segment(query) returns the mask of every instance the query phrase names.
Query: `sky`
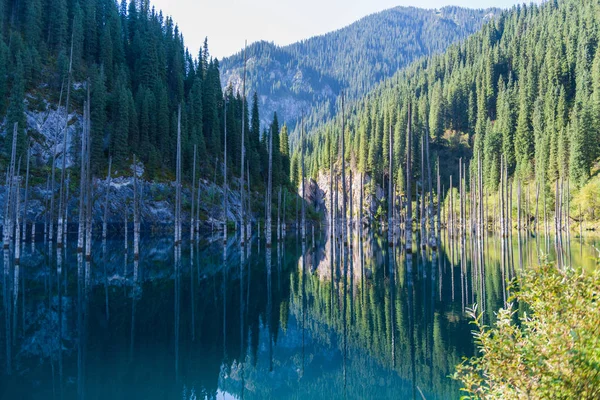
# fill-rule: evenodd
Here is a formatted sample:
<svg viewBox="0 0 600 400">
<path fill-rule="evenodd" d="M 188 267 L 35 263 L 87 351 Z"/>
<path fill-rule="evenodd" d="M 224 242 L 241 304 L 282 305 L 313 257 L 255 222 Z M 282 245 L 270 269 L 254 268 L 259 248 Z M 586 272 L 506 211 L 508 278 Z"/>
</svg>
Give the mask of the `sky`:
<svg viewBox="0 0 600 400">
<path fill-rule="evenodd" d="M 505 8 L 525 1 L 511 0 L 151 0 L 152 4 L 174 19 L 184 36 L 185 44 L 193 54 L 197 54 L 205 38 L 208 37 L 209 50 L 212 55 L 220 59 L 238 52 L 243 48 L 245 39 L 250 43 L 261 40 L 273 42 L 279 45 L 284 45 L 341 28 L 367 15 L 396 6 L 415 6 L 425 8 L 438 8 L 447 5 L 455 5 L 472 8 L 500 7 Z"/>
</svg>

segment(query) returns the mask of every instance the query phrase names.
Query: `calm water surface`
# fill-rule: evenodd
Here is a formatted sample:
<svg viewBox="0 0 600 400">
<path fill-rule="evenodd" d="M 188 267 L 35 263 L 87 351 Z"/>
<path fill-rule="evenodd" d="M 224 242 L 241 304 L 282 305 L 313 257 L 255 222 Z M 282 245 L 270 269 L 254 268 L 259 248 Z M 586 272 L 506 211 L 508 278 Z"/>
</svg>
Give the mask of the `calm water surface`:
<svg viewBox="0 0 600 400">
<path fill-rule="evenodd" d="M 318 233 L 314 243 L 310 238 L 305 245 L 292 234 L 269 249 L 256 236 L 243 251 L 233 236 L 225 248 L 220 239 L 208 237 L 174 248 L 171 238 L 146 237 L 141 241 L 139 261 L 134 261 L 131 249 L 125 254 L 123 236 L 95 242 L 90 263 L 77 256 L 74 237 L 61 252 L 42 241 L 24 246 L 20 265 L 15 265 L 10 251 L 4 251 L 0 344 L 0 399 L 229 399 L 236 398 L 259 399 L 403 399 L 451 399 L 460 397 L 459 385 L 448 377 L 463 357 L 473 355 L 474 347 L 466 308 L 478 302 L 488 324 L 509 295 L 507 282 L 529 265 L 557 259 L 563 264 L 595 268 L 600 241 L 593 238 L 564 240 L 558 252 L 555 241 L 529 235 L 516 236 L 504 241 L 491 237 L 482 242 L 441 240 L 441 249 L 421 251 L 407 256 L 400 246 L 391 246 L 379 235 L 367 235 L 347 249 Z"/>
</svg>

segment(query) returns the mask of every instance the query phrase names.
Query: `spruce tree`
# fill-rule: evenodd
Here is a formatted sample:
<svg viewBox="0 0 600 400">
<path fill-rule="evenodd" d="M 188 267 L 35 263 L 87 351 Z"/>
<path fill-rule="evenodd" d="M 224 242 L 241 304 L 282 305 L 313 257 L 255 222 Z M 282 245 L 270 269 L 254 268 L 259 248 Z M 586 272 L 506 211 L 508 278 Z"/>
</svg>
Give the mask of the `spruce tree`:
<svg viewBox="0 0 600 400">
<path fill-rule="evenodd" d="M 282 183 L 287 183 L 289 180 L 290 161 L 289 152 L 289 143 L 288 130 L 287 125 L 284 124 L 281 129 L 280 136 L 279 151 L 281 155 L 282 173 Z"/>
<path fill-rule="evenodd" d="M 111 134 L 111 153 L 113 157 L 113 161 L 116 166 L 123 168 L 125 165 L 129 154 L 128 147 L 129 113 L 129 96 L 128 89 L 123 86 L 117 86 L 113 98 L 111 107 L 113 111 L 112 115 L 113 127 Z"/>
<path fill-rule="evenodd" d="M 90 82 L 91 86 L 90 99 L 90 105 L 91 133 L 90 131 L 91 147 L 90 154 L 92 171 L 97 174 L 101 169 L 105 160 L 104 151 L 104 144 L 106 128 L 106 111 L 107 93 L 105 83 L 105 78 L 103 68 L 99 68 L 95 66 L 90 70 Z"/>
</svg>

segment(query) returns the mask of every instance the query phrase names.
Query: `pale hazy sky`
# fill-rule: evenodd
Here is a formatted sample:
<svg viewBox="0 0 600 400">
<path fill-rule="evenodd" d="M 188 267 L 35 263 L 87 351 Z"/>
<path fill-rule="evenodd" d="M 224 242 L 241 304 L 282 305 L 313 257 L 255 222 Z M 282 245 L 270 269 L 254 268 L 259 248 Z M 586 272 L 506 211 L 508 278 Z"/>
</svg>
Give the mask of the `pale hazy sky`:
<svg viewBox="0 0 600 400">
<path fill-rule="evenodd" d="M 436 8 L 448 5 L 455 5 L 473 8 L 499 7 L 505 8 L 525 1 L 511 0 L 150 0 L 157 8 L 163 10 L 163 14 L 172 16 L 184 36 L 185 44 L 195 55 L 207 36 L 211 54 L 220 59 L 235 53 L 243 47 L 245 39 L 250 43 L 260 40 L 271 41 L 283 45 L 341 28 L 369 14 L 396 6 L 413 6 L 425 8 Z"/>
</svg>

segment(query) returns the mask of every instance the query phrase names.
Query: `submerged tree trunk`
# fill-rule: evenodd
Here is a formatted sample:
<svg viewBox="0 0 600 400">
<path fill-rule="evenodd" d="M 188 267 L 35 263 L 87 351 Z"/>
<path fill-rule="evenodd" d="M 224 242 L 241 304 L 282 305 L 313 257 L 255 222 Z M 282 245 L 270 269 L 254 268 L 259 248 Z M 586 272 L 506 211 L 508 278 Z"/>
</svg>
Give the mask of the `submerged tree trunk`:
<svg viewBox="0 0 600 400">
<path fill-rule="evenodd" d="M 359 192 L 360 190 L 359 197 L 359 205 L 358 222 L 358 226 L 359 236 L 362 237 L 362 233 L 363 213 L 363 207 L 364 185 L 364 175 L 361 171 L 360 174 L 360 185 Z"/>
<path fill-rule="evenodd" d="M 437 225 L 437 234 L 439 237 L 441 230 L 441 211 L 440 206 L 442 198 L 441 199 L 442 194 L 441 187 L 440 174 L 439 155 L 437 158 L 437 164 L 436 168 L 437 176 L 437 209 L 436 213 Z"/>
<path fill-rule="evenodd" d="M 227 242 L 227 230 L 228 208 L 228 197 L 227 174 L 227 103 L 227 99 L 225 95 L 224 102 L 224 154 L 223 177 L 223 195 L 224 201 L 223 234 L 223 241 L 225 245 Z"/>
<path fill-rule="evenodd" d="M 301 228 L 302 240 L 305 241 L 306 239 L 306 218 L 305 201 L 306 203 L 305 196 L 305 175 L 304 152 L 304 124 L 302 119 L 301 126 L 301 141 L 300 145 L 301 149 L 301 165 L 302 181 L 302 185 L 301 208 L 302 208 L 301 215 L 302 220 L 301 223 L 302 227 Z"/>
<path fill-rule="evenodd" d="M 193 174 L 192 183 L 192 196 L 191 205 L 190 226 L 190 241 L 194 241 L 195 227 L 195 195 L 196 173 L 196 165 L 197 145 L 194 145 L 193 163 L 193 167 L 192 176 Z"/>
<path fill-rule="evenodd" d="M 85 229 L 85 222 L 86 220 L 85 215 L 86 207 L 85 198 L 86 190 L 85 192 L 86 180 L 86 165 L 85 158 L 87 141 L 85 139 L 87 135 L 87 100 L 84 104 L 84 120 L 81 141 L 81 151 L 80 174 L 80 184 L 79 207 L 78 232 L 77 252 L 80 253 L 84 251 Z M 58 232 L 62 232 L 61 228 Z M 62 234 L 58 233 L 61 237 Z"/>
<path fill-rule="evenodd" d="M 388 245 L 391 246 L 393 245 L 393 206 L 394 202 L 393 197 L 393 165 L 393 135 L 391 123 L 390 122 L 389 137 L 389 149 L 388 153 L 389 157 L 388 188 Z"/>
<path fill-rule="evenodd" d="M 353 208 L 353 176 L 352 169 L 350 169 L 349 172 L 349 212 L 348 233 L 347 231 L 348 237 L 348 242 L 350 246 L 352 246 L 353 240 L 352 234 L 353 232 L 353 221 L 354 217 Z"/>
<path fill-rule="evenodd" d="M 63 145 L 62 156 L 63 158 L 61 174 L 61 181 L 59 195 L 59 202 L 57 236 L 57 246 L 62 249 L 63 233 L 63 203 L 64 185 L 66 168 L 67 146 L 68 126 L 69 116 L 70 94 L 72 74 L 73 54 L 73 46 L 74 36 L 72 35 L 71 43 L 69 67 L 68 71 L 67 88 L 66 108 L 65 129 L 63 140 Z M 88 83 L 88 91 L 89 89 L 89 81 Z"/>
<path fill-rule="evenodd" d="M 29 179 L 30 164 L 31 146 L 32 145 L 28 144 L 27 155 L 27 159 L 25 187 L 25 194 L 23 214 L 22 225 L 22 241 L 24 245 L 26 238 L 27 214 L 28 204 Z"/>
<path fill-rule="evenodd" d="M 342 118 L 341 145 L 341 167 L 342 189 L 342 215 L 341 226 L 342 242 L 347 246 L 346 227 L 346 220 L 347 216 L 346 199 L 347 194 L 346 191 L 345 159 L 345 125 L 344 94 L 342 91 L 341 96 Z"/>
<path fill-rule="evenodd" d="M 10 248 L 11 234 L 11 215 L 12 211 L 11 207 L 12 203 L 12 192 L 14 181 L 14 174 L 16 151 L 16 146 L 18 131 L 18 123 L 16 122 L 13 126 L 13 137 L 11 151 L 11 159 L 9 168 L 7 172 L 6 187 L 8 188 L 5 200 L 5 211 L 3 223 L 3 246 L 5 250 Z"/>
<path fill-rule="evenodd" d="M 245 91 L 246 69 L 246 46 L 244 49 L 244 68 L 242 86 L 242 125 L 241 148 L 241 178 L 240 189 L 241 211 L 241 218 L 240 223 L 241 233 L 241 245 L 244 246 L 245 242 L 245 206 L 244 202 L 245 180 L 244 176 L 245 162 L 245 99 L 246 95 Z"/>
<path fill-rule="evenodd" d="M 281 186 L 279 187 L 278 196 L 277 215 L 277 229 L 276 227 L 277 233 L 277 240 L 279 241 L 281 238 L 281 217 L 280 213 L 281 207 Z"/>
<path fill-rule="evenodd" d="M 412 198 L 411 194 L 412 188 L 411 189 L 412 174 L 411 155 L 412 151 L 411 114 L 411 105 L 409 102 L 408 107 L 408 116 L 407 139 L 406 173 L 406 185 L 407 207 L 407 213 L 405 221 L 405 245 L 407 253 L 412 253 Z"/>
<path fill-rule="evenodd" d="M 91 147 L 90 133 L 91 129 L 91 116 L 90 93 L 90 86 L 88 80 L 88 90 L 87 97 L 88 95 L 87 108 L 87 125 L 85 141 L 86 143 L 85 159 L 86 167 L 86 195 L 87 199 L 86 208 L 86 261 L 91 261 L 92 229 L 92 197 L 93 193 L 90 163 Z M 65 202 L 65 211 L 68 205 Z"/>
<path fill-rule="evenodd" d="M 176 199 L 175 222 L 175 236 L 174 240 L 176 245 L 179 245 L 181 241 L 181 155 L 181 105 L 179 105 L 178 110 L 177 140 L 177 148 L 176 171 Z"/>
<path fill-rule="evenodd" d="M 333 139 L 331 137 L 327 151 L 328 151 L 330 173 L 329 174 L 329 234 L 333 239 L 334 231 L 334 215 L 333 190 L 334 184 L 333 186 L 334 165 L 333 167 L 334 162 L 332 152 L 332 148 L 331 143 Z M 332 134 L 329 135 L 332 136 Z"/>
<path fill-rule="evenodd" d="M 246 230 L 246 236 L 248 241 L 250 241 L 251 235 L 251 224 L 252 214 L 251 209 L 250 180 L 249 165 L 249 161 L 246 162 L 247 185 L 247 207 Z"/>
<path fill-rule="evenodd" d="M 133 203 L 134 236 L 134 260 L 139 259 L 139 248 L 140 232 L 139 209 L 138 183 L 137 162 L 135 154 L 133 158 L 134 164 L 134 199 Z"/>
<path fill-rule="evenodd" d="M 16 182 L 15 199 L 15 230 L 14 261 L 15 265 L 20 265 L 20 253 L 21 249 L 20 242 L 20 223 L 19 219 L 20 213 L 20 196 L 21 178 L 19 173 L 15 178 Z M 17 277 L 14 278 L 18 281 Z M 19 163 L 20 165 L 20 158 Z M 16 316 L 16 310 L 15 313 Z"/>
<path fill-rule="evenodd" d="M 272 144 L 272 137 L 273 133 L 272 130 L 269 134 L 269 150 L 268 173 L 267 195 L 266 204 L 267 202 L 266 221 L 265 225 L 266 231 L 266 244 L 267 248 L 270 248 L 272 243 L 272 235 L 271 216 L 272 194 L 272 151 L 273 153 Z"/>
<path fill-rule="evenodd" d="M 51 179 L 51 184 L 50 215 L 50 227 L 44 227 L 49 229 L 49 235 L 52 241 L 53 233 L 53 227 L 54 209 L 55 187 L 55 182 L 56 160 L 56 143 L 58 139 L 59 125 L 59 121 L 57 117 L 56 130 L 56 134 L 52 149 L 52 156 Z M 57 113 L 59 112 L 62 103 L 62 99 L 64 87 L 64 77 L 61 84 Z"/>
<path fill-rule="evenodd" d="M 286 200 L 287 188 L 283 193 L 283 203 L 282 222 L 282 236 L 285 237 L 286 231 Z"/>
<path fill-rule="evenodd" d="M 109 164 L 107 178 L 107 183 L 105 199 L 105 203 L 103 223 L 103 232 L 102 234 L 103 240 L 106 240 L 107 232 L 108 210 L 109 201 L 109 197 L 111 185 L 111 174 L 112 162 L 112 158 L 110 155 L 109 160 Z"/>
</svg>

